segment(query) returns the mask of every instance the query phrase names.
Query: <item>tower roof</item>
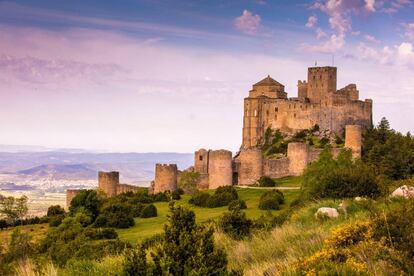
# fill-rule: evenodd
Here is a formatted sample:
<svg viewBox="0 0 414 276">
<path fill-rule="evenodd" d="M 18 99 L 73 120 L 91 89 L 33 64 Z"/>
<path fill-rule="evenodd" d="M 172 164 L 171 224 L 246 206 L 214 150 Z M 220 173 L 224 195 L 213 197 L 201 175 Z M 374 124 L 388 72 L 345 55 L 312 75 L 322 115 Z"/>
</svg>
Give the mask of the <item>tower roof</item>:
<svg viewBox="0 0 414 276">
<path fill-rule="evenodd" d="M 269 74 L 267 77 L 253 85 L 254 86 L 285 86 L 283 85 L 272 78 L 271 78 Z"/>
</svg>

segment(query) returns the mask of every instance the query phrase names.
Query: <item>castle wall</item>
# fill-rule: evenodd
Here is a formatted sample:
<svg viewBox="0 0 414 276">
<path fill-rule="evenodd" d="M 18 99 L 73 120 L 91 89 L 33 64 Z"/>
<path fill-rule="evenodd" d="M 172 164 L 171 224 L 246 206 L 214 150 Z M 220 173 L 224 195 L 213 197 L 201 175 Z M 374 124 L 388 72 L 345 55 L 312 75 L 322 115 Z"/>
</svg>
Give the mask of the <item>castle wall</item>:
<svg viewBox="0 0 414 276">
<path fill-rule="evenodd" d="M 156 164 L 154 186 L 153 193 L 165 192 L 166 190 L 173 191 L 177 189 L 177 176 L 178 172 L 176 164 Z"/>
<path fill-rule="evenodd" d="M 209 164 L 208 168 L 209 180 L 209 189 L 215 189 L 221 186 L 232 186 L 232 155 L 231 151 L 223 150 L 209 150 Z"/>
<path fill-rule="evenodd" d="M 119 172 L 111 171 L 113 172 L 102 172 L 101 170 L 98 174 L 98 186 L 100 190 L 104 192 L 107 196 L 111 197 L 117 195 L 117 187 L 119 184 Z"/>
<path fill-rule="evenodd" d="M 66 209 L 68 210 L 70 206 L 71 202 L 75 196 L 76 197 L 82 190 L 77 190 L 69 189 L 67 190 L 66 191 Z"/>
<path fill-rule="evenodd" d="M 345 147 L 348 148 L 352 150 L 352 154 L 354 158 L 360 158 L 361 156 L 362 140 L 362 129 L 360 125 L 346 125 L 345 132 Z"/>
<path fill-rule="evenodd" d="M 309 99 L 311 103 L 320 103 L 324 101 L 328 97 L 329 93 L 332 93 L 336 91 L 337 77 L 337 67 L 309 67 L 308 70 L 308 79 L 307 94 Z"/>
<path fill-rule="evenodd" d="M 309 147 L 310 146 L 305 143 L 290 143 L 289 142 L 288 147 L 287 155 L 289 159 L 289 173 L 292 175 L 299 175 L 303 172 L 307 165 L 309 161 L 308 155 L 309 151 Z"/>
<path fill-rule="evenodd" d="M 198 180 L 197 184 L 197 188 L 200 190 L 205 190 L 209 189 L 209 174 L 205 173 L 206 174 L 200 174 Z"/>
<path fill-rule="evenodd" d="M 133 192 L 137 191 L 139 188 L 139 187 L 131 185 L 125 184 L 121 184 L 117 185 L 117 187 L 116 194 L 118 195 L 122 193 Z"/>
<path fill-rule="evenodd" d="M 239 163 L 238 168 L 239 168 L 238 175 L 238 185 L 251 185 L 255 183 L 259 178 L 263 176 L 263 157 L 262 153 L 260 149 L 254 149 L 250 149 L 242 150 L 237 158 L 237 162 Z"/>
<path fill-rule="evenodd" d="M 264 159 L 263 166 L 263 174 L 272 178 L 278 178 L 285 177 L 290 175 L 289 166 L 289 160 L 287 157 L 283 157 L 279 159 Z"/>
</svg>

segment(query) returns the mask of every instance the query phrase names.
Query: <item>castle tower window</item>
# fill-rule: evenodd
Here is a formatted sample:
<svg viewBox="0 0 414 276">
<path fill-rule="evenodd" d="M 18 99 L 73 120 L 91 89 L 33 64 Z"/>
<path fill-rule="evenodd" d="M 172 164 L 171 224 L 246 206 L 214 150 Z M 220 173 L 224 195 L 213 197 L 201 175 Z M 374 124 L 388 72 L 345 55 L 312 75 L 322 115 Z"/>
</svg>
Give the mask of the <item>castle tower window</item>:
<svg viewBox="0 0 414 276">
<path fill-rule="evenodd" d="M 203 160 L 203 156 L 200 155 L 199 158 L 200 162 L 201 161 Z"/>
<path fill-rule="evenodd" d="M 254 113 L 255 118 L 257 115 L 257 110 L 255 108 Z"/>
<path fill-rule="evenodd" d="M 294 113 L 294 118 L 296 118 L 296 113 Z"/>
<path fill-rule="evenodd" d="M 275 107 L 275 112 L 278 112 L 278 107 Z"/>
</svg>

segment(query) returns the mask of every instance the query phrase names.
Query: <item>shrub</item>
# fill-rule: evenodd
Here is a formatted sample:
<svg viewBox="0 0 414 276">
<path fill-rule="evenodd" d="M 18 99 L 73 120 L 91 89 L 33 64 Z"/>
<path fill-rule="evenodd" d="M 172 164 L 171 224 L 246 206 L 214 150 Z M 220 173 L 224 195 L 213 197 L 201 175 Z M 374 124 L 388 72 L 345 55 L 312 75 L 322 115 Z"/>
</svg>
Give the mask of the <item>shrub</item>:
<svg viewBox="0 0 414 276">
<path fill-rule="evenodd" d="M 274 187 L 276 186 L 276 182 L 271 178 L 267 176 L 262 176 L 258 181 L 259 188 L 260 187 Z"/>
<path fill-rule="evenodd" d="M 135 217 L 140 217 L 142 210 L 145 206 L 145 205 L 141 203 L 138 203 L 132 206 L 132 208 L 131 213 L 132 211 L 132 216 Z"/>
<path fill-rule="evenodd" d="M 84 233 L 86 237 L 87 237 L 93 240 L 108 239 L 116 239 L 118 236 L 117 232 L 112 228 L 87 228 Z"/>
<path fill-rule="evenodd" d="M 154 195 L 153 197 L 155 202 L 168 202 L 170 200 L 168 195 L 167 191 L 165 192 L 160 192 Z"/>
<path fill-rule="evenodd" d="M 65 216 L 63 215 L 53 215 L 55 216 L 51 216 L 49 220 L 49 226 L 51 227 L 55 227 L 60 225 Z"/>
<path fill-rule="evenodd" d="M 53 205 L 48 208 L 47 215 L 49 217 L 59 215 L 63 215 L 65 214 L 65 210 L 59 205 Z"/>
<path fill-rule="evenodd" d="M 208 193 L 204 192 L 199 192 L 195 194 L 190 198 L 189 203 L 198 206 L 203 207 L 207 206 L 207 202 L 210 197 L 210 196 Z"/>
<path fill-rule="evenodd" d="M 236 190 L 234 187 L 230 186 L 223 186 L 225 187 L 220 187 L 216 189 L 215 194 L 211 195 L 207 193 L 197 193 L 194 195 L 192 197 L 189 201 L 190 204 L 193 204 L 197 206 L 213 208 L 227 205 L 232 201 L 238 199 L 238 195 Z"/>
<path fill-rule="evenodd" d="M 98 224 L 99 226 L 103 226 L 119 228 L 128 228 L 134 225 L 134 223 L 131 204 L 124 203 L 112 202 L 108 202 L 101 208 L 101 215 L 105 217 L 105 219 L 99 219 L 101 220 Z M 106 220 L 106 224 L 102 225 L 102 224 Z"/>
<path fill-rule="evenodd" d="M 177 190 L 176 190 L 172 192 L 171 195 L 171 199 L 174 200 L 180 200 L 181 198 L 180 192 Z"/>
<path fill-rule="evenodd" d="M 380 189 L 374 171 L 369 167 L 360 161 L 353 161 L 351 151 L 349 150 L 342 150 L 337 159 L 333 158 L 330 148 L 326 148 L 321 154 L 319 158 L 316 162 L 312 162 L 305 170 L 304 175 L 304 185 L 305 189 L 311 197 L 318 198 L 329 197 L 338 198 L 362 196 L 373 197 L 380 195 Z"/>
<path fill-rule="evenodd" d="M 237 208 L 229 212 L 226 212 L 220 219 L 219 224 L 221 228 L 224 232 L 230 236 L 235 239 L 241 239 L 246 236 L 250 235 L 250 229 L 252 225 L 252 221 L 247 218 L 245 213 Z"/>
<path fill-rule="evenodd" d="M 183 195 L 185 193 L 183 189 L 182 188 L 178 188 L 176 191 L 181 195 Z"/>
<path fill-rule="evenodd" d="M 229 203 L 228 210 L 233 210 L 238 209 L 242 210 L 240 209 L 247 209 L 247 206 L 244 200 L 238 199 L 236 200 L 234 200 Z"/>
<path fill-rule="evenodd" d="M 141 218 L 145 218 L 156 217 L 157 215 L 157 208 L 152 204 L 148 204 L 150 205 L 146 205 L 143 209 L 140 216 Z"/>
<path fill-rule="evenodd" d="M 278 190 L 270 190 L 272 191 L 267 191 L 263 194 L 261 195 L 259 203 L 259 209 L 266 210 L 276 210 L 280 209 L 280 205 L 284 203 L 284 196 L 282 192 Z"/>
</svg>

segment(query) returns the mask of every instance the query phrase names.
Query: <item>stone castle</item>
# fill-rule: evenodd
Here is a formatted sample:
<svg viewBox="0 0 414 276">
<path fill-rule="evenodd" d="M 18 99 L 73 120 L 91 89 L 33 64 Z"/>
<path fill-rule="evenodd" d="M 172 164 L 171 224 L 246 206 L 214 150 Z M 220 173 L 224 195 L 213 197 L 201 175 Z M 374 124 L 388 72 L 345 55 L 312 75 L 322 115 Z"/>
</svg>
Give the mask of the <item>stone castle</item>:
<svg viewBox="0 0 414 276">
<path fill-rule="evenodd" d="M 337 67 L 310 67 L 308 71 L 308 81 L 298 81 L 298 97 L 288 98 L 284 86 L 269 76 L 254 85 L 244 100 L 243 131 L 242 144 L 239 152 L 233 156 L 232 152 L 227 150 L 212 150 L 200 149 L 194 153 L 194 166 L 184 170 L 198 172 L 199 176 L 197 185 L 199 189 L 214 189 L 220 186 L 239 185 L 254 185 L 260 177 L 265 176 L 276 178 L 300 175 L 309 163 L 317 159 L 322 150 L 303 143 L 293 142 L 288 144 L 287 154 L 277 159 L 265 158 L 259 146 L 266 129 L 279 130 L 288 136 L 302 130 L 306 130 L 318 125 L 322 133 L 327 133 L 339 135 L 345 130 L 345 147 L 351 149 L 354 157 L 357 158 L 361 156 L 362 132 L 364 128 L 372 125 L 372 100 L 368 99 L 361 101 L 355 84 L 350 84 L 341 89 L 337 90 Z M 156 164 L 155 171 L 155 178 L 152 183 L 150 191 L 156 193 L 176 189 L 182 172 L 178 169 L 176 164 Z M 99 172 L 99 189 L 109 196 L 114 196 L 121 193 L 135 190 L 139 187 L 119 183 L 119 172 Z M 80 190 L 67 190 L 67 207 L 72 199 L 78 194 Z M 340 148 L 332 148 L 334 156 L 339 153 Z"/>
<path fill-rule="evenodd" d="M 355 84 L 350 84 L 341 89 L 337 90 L 337 67 L 310 67 L 308 71 L 307 81 L 298 81 L 298 97 L 288 98 L 284 85 L 273 79 L 269 76 L 254 85 L 244 100 L 243 131 L 242 144 L 239 152 L 232 156 L 232 152 L 227 150 L 212 150 L 200 149 L 194 153 L 194 166 L 188 169 L 199 173 L 198 189 L 214 189 L 220 186 L 235 185 L 253 185 L 262 176 L 277 178 L 288 176 L 300 175 L 309 163 L 317 159 L 321 153 L 322 149 L 312 147 L 305 143 L 289 143 L 286 156 L 275 159 L 265 158 L 259 145 L 267 128 L 280 130 L 283 134 L 291 135 L 302 130 L 306 130 L 318 125 L 322 133 L 327 133 L 339 135 L 345 130 L 345 147 L 350 148 L 355 158 L 360 157 L 362 141 L 362 129 L 372 125 L 372 100 L 368 99 L 363 101 L 359 100 L 359 92 Z M 181 172 L 175 164 L 157 164 L 152 191 L 157 192 L 176 189 Z M 341 149 L 333 148 L 332 153 L 336 156 Z"/>
</svg>

